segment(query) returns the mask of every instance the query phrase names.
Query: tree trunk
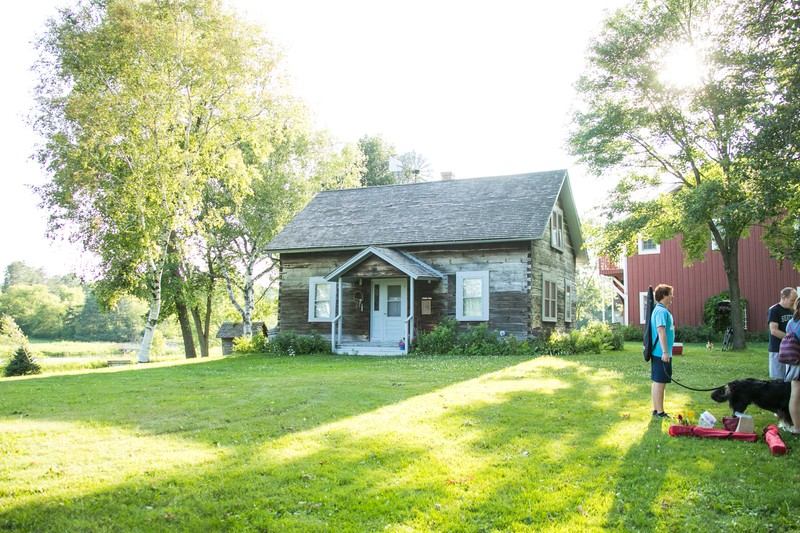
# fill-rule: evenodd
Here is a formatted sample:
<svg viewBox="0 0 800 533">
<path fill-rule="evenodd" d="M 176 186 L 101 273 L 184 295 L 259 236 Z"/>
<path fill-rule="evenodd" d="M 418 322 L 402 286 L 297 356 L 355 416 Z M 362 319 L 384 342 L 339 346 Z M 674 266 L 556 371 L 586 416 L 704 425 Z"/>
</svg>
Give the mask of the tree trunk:
<svg viewBox="0 0 800 533">
<path fill-rule="evenodd" d="M 143 338 L 138 357 L 138 363 L 148 363 L 150 360 L 150 351 L 152 344 L 156 327 L 160 313 L 161 303 L 161 270 L 152 278 L 151 285 L 149 307 L 149 312 L 146 324 Z"/>
<path fill-rule="evenodd" d="M 150 360 L 150 352 L 156 327 L 160 314 L 162 300 L 161 293 L 162 278 L 167 256 L 167 252 L 171 235 L 171 231 L 167 230 L 163 241 L 162 256 L 158 265 L 152 260 L 149 261 L 150 272 L 149 279 L 150 290 L 149 299 L 149 312 L 141 345 L 138 357 L 138 363 L 148 363 Z"/>
<path fill-rule="evenodd" d="M 255 303 L 254 290 L 254 283 L 251 269 L 248 269 L 245 278 L 244 294 L 243 333 L 243 337 L 248 338 L 252 338 L 252 317 Z"/>
<path fill-rule="evenodd" d="M 209 357 L 209 342 L 210 344 L 209 333 L 211 320 L 212 300 L 211 294 L 209 293 L 206 299 L 206 303 L 205 316 L 201 318 L 200 309 L 196 306 L 192 308 L 192 314 L 194 321 L 195 327 L 199 340 L 201 357 Z"/>
<path fill-rule="evenodd" d="M 175 306 L 176 304 L 177 315 L 180 326 L 183 339 L 185 356 L 187 359 L 192 358 L 196 358 L 197 354 L 194 341 L 192 327 L 189 316 L 190 314 L 182 294 L 179 294 L 176 298 Z"/>
<path fill-rule="evenodd" d="M 731 321 L 733 328 L 733 349 L 742 349 L 746 347 L 744 336 L 743 312 L 740 305 L 741 295 L 739 280 L 738 255 L 738 250 L 739 238 L 732 242 L 726 242 L 726 246 L 720 246 L 720 252 L 722 256 L 724 268 L 726 273 L 731 304 Z"/>
</svg>

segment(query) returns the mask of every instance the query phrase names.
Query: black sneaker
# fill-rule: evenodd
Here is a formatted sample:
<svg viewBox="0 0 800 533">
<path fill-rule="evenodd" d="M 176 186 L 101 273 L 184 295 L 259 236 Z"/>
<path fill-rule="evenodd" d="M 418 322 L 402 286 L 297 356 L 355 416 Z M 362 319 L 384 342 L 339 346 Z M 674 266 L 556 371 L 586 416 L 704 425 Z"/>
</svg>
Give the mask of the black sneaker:
<svg viewBox="0 0 800 533">
<path fill-rule="evenodd" d="M 656 412 L 658 411 L 654 409 L 652 412 L 652 416 L 656 416 L 658 413 Z"/>
<path fill-rule="evenodd" d="M 655 416 L 662 419 L 667 419 L 671 418 L 666 412 L 662 412 L 660 413 L 655 413 Z"/>
</svg>

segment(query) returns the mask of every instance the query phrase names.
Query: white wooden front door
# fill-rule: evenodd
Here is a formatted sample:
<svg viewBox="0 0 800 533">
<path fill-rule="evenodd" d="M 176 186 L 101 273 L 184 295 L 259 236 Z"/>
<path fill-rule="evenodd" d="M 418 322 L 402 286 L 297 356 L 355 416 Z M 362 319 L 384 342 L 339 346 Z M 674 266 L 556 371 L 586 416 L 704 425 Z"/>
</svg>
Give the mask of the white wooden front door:
<svg viewBox="0 0 800 533">
<path fill-rule="evenodd" d="M 372 281 L 371 324 L 370 340 L 376 342 L 394 342 L 399 343 L 404 334 L 405 319 L 407 318 L 407 280 L 403 278 L 399 279 L 390 279 L 376 279 Z"/>
</svg>

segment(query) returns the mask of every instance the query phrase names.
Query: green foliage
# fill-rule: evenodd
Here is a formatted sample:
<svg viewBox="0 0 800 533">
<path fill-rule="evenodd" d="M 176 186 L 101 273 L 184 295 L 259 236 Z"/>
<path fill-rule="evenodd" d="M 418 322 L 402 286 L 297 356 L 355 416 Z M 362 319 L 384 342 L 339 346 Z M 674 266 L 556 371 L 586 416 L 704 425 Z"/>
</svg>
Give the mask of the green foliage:
<svg viewBox="0 0 800 533">
<path fill-rule="evenodd" d="M 139 299 L 128 297 L 120 298 L 107 309 L 103 308 L 93 292 L 89 292 L 86 297 L 85 303 L 76 309 L 71 309 L 65 320 L 63 338 L 79 341 L 109 341 L 124 342 L 134 340 L 140 333 L 147 310 L 147 304 Z"/>
<path fill-rule="evenodd" d="M 592 321 L 585 327 L 571 331 L 571 335 L 574 339 L 576 353 L 600 353 L 610 350 L 621 350 L 624 345 L 624 338 L 621 332 L 616 328 L 612 328 L 607 324 L 597 321 Z"/>
<path fill-rule="evenodd" d="M 270 348 L 268 338 L 259 334 L 255 334 L 250 337 L 242 337 L 234 338 L 233 343 L 233 352 L 240 354 L 255 354 L 257 353 L 264 354 L 269 352 Z"/>
<path fill-rule="evenodd" d="M 28 375 L 37 374 L 41 373 L 41 367 L 36 361 L 29 346 L 23 345 L 17 349 L 5 368 L 5 376 L 8 377 Z"/>
<path fill-rule="evenodd" d="M 151 346 L 151 350 L 154 355 L 161 355 L 165 354 L 167 350 L 166 339 L 164 335 L 160 329 L 156 329 L 154 333 L 152 342 Z"/>
<path fill-rule="evenodd" d="M 45 269 L 32 267 L 21 261 L 16 261 L 7 265 L 5 271 L 2 289 L 4 293 L 11 287 L 15 285 L 37 285 L 44 284 L 48 278 L 44 270 Z"/>
<path fill-rule="evenodd" d="M 27 335 L 35 337 L 55 339 L 61 335 L 69 304 L 75 301 L 74 291 L 65 291 L 66 301 L 50 291 L 46 285 L 39 285 L 12 285 L 7 291 L 0 295 L 0 312 L 12 316 L 19 326 Z"/>
<path fill-rule="evenodd" d="M 756 136 L 746 146 L 749 157 L 750 173 L 757 182 L 753 189 L 758 198 L 755 203 L 761 211 L 761 218 L 767 221 L 765 240 L 770 253 L 779 260 L 791 259 L 796 269 L 800 264 L 800 195 L 796 194 L 800 181 L 800 127 L 800 61 L 800 41 L 798 33 L 800 7 L 797 1 L 755 0 L 745 3 L 746 11 L 740 21 L 742 34 L 748 36 L 755 45 L 755 59 L 747 62 L 755 79 L 766 77 L 769 81 L 763 84 L 770 94 L 770 100 L 760 107 L 754 118 Z"/>
<path fill-rule="evenodd" d="M 27 337 L 11 316 L 4 314 L 0 318 L 0 341 L 4 344 L 10 345 L 14 348 L 25 345 L 28 341 Z"/>
<path fill-rule="evenodd" d="M 280 56 L 261 28 L 247 22 L 217 0 L 110 2 L 85 1 L 59 11 L 38 42 L 35 128 L 43 140 L 36 155 L 49 178 L 37 191 L 50 215 L 50 233 L 70 232 L 73 239 L 98 257 L 100 279 L 95 287 L 99 300 L 112 303 L 119 295 L 132 294 L 147 298 L 152 313 L 147 322 L 141 358 L 146 360 L 154 325 L 159 319 L 156 300 L 161 294 L 164 268 L 171 250 L 195 246 L 199 249 L 175 252 L 183 259 L 204 256 L 204 245 L 248 198 L 253 198 L 253 184 L 271 170 L 269 158 L 280 151 L 280 145 L 302 121 L 298 104 L 286 91 L 278 64 Z M 313 161 L 355 180 L 359 171 L 340 162 Z M 255 216 L 268 220 L 274 231 L 283 220 L 285 208 L 275 217 L 266 205 Z M 299 168 L 302 179 L 311 174 L 301 160 L 290 158 L 286 167 Z M 295 184 L 278 175 L 271 185 L 291 189 Z M 255 247 L 260 252 L 272 236 L 265 232 Z"/>
<path fill-rule="evenodd" d="M 675 329 L 675 341 L 685 343 L 696 343 L 717 342 L 722 342 L 722 333 L 715 333 L 710 327 L 703 325 L 700 326 L 677 326 Z"/>
<path fill-rule="evenodd" d="M 768 93 L 778 82 L 769 78 L 777 73 L 769 56 L 774 42 L 772 36 L 758 40 L 743 37 L 764 18 L 757 8 L 750 12 L 749 3 L 736 0 L 677 0 L 666 2 L 633 2 L 609 15 L 589 50 L 586 70 L 576 85 L 583 104 L 576 107 L 569 142 L 571 152 L 596 173 L 620 177 L 605 204 L 598 224 L 588 233 L 598 252 L 615 259 L 634 249 L 637 238 L 653 238 L 657 243 L 681 235 L 681 247 L 688 263 L 705 258 L 712 238 L 717 244 L 726 271 L 735 272 L 738 244 L 752 225 L 767 220 L 761 204 L 780 206 L 781 215 L 786 208 L 785 195 L 775 195 L 770 202 L 758 199 L 761 190 L 786 191 L 785 177 L 762 178 L 765 172 L 748 172 L 754 158 L 746 147 L 755 141 L 761 116 L 773 112 L 778 99 Z M 686 49 L 699 56 L 698 73 L 689 84 L 681 84 L 664 76 L 670 54 Z M 744 342 L 740 310 L 733 309 L 735 345 Z M 736 300 L 740 295 L 738 276 L 730 276 L 728 289 Z"/>
<path fill-rule="evenodd" d="M 624 341 L 631 342 L 631 341 L 642 342 L 643 340 L 643 326 L 639 326 L 632 324 L 622 325 L 615 326 L 615 332 L 622 337 Z"/>
<path fill-rule="evenodd" d="M 421 332 L 414 340 L 412 349 L 415 353 L 426 354 L 447 354 L 455 350 L 458 325 L 458 322 L 452 318 L 445 318 L 429 333 Z"/>
<path fill-rule="evenodd" d="M 281 332 L 270 341 L 268 345 L 270 355 L 287 356 L 322 354 L 331 354 L 331 346 L 330 342 L 317 332 L 313 330 L 310 335 L 300 335 L 293 332 Z"/>
<path fill-rule="evenodd" d="M 456 319 L 446 318 L 429 333 L 421 333 L 414 341 L 413 352 L 418 354 L 433 355 L 536 355 L 540 354 L 557 355 L 566 355 L 584 353 L 599 353 L 606 350 L 621 350 L 624 342 L 623 334 L 614 331 L 609 325 L 593 321 L 585 327 L 567 332 L 546 332 L 534 338 L 521 339 L 489 329 L 488 324 L 469 325 L 460 333 Z"/>
<path fill-rule="evenodd" d="M 718 312 L 718 303 L 725 301 L 730 302 L 730 292 L 726 290 L 723 291 L 707 299 L 704 304 L 703 309 L 703 323 L 707 325 L 711 331 L 718 333 L 725 331 L 727 327 L 731 325 L 731 312 Z M 747 299 L 740 298 L 741 309 L 747 309 Z"/>
<path fill-rule="evenodd" d="M 361 186 L 373 186 L 390 185 L 395 184 L 397 180 L 395 174 L 389 170 L 389 158 L 396 156 L 396 151 L 394 147 L 386 142 L 381 136 L 365 136 L 358 140 L 358 146 L 366 157 L 366 167 L 361 179 Z"/>
</svg>

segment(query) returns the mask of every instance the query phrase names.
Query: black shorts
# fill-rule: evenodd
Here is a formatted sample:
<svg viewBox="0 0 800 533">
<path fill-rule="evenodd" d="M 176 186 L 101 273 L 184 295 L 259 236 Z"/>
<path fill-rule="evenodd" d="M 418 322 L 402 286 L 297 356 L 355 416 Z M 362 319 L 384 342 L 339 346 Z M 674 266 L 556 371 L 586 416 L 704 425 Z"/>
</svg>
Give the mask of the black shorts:
<svg viewBox="0 0 800 533">
<path fill-rule="evenodd" d="M 660 357 L 654 356 L 651 359 L 651 380 L 658 383 L 670 383 L 672 371 L 672 361 L 665 363 Z"/>
</svg>

